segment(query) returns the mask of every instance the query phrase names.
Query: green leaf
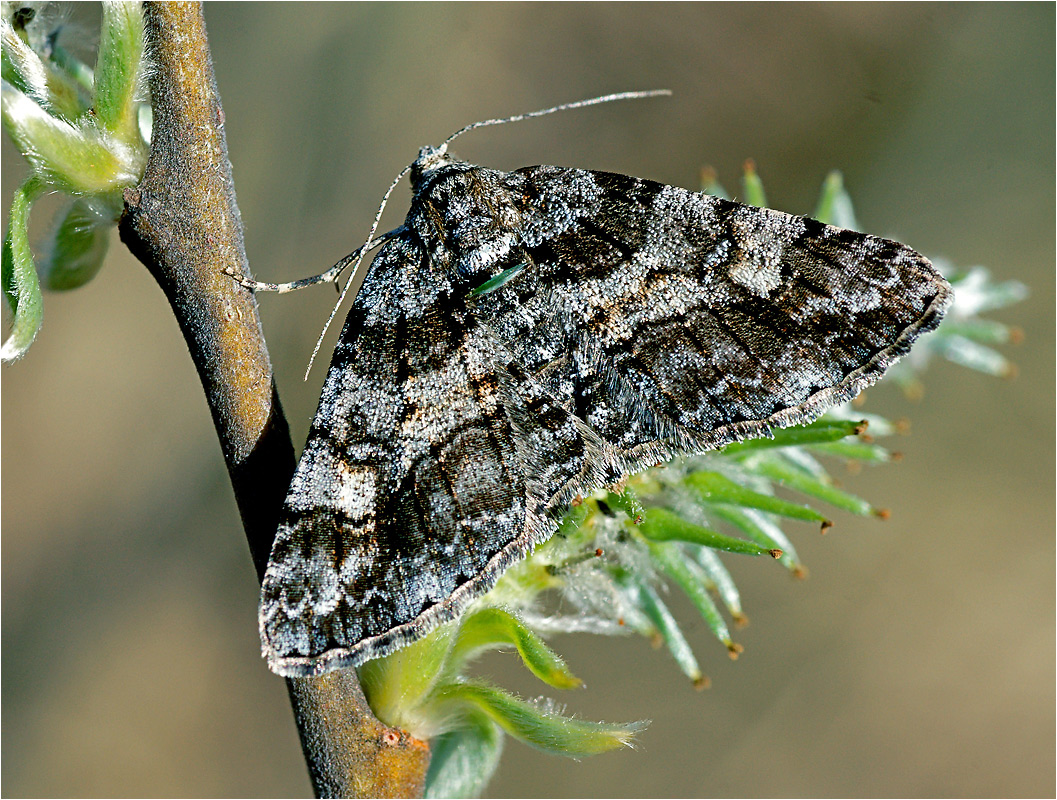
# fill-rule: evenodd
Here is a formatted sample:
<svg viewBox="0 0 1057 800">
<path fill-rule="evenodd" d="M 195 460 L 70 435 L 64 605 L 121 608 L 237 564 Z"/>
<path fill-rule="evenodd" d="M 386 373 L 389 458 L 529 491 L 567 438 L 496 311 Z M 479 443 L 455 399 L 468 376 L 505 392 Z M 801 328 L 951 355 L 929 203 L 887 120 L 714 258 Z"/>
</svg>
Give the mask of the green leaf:
<svg viewBox="0 0 1057 800">
<path fill-rule="evenodd" d="M 1029 290 L 1023 283 L 1013 280 L 997 282 L 992 279 L 990 273 L 986 268 L 977 266 L 957 275 L 950 275 L 949 279 L 955 291 L 955 299 L 949 317 L 953 319 L 970 317 L 1022 301 L 1029 295 Z"/>
<path fill-rule="evenodd" d="M 732 506 L 714 506 L 709 509 L 709 514 L 738 528 L 750 539 L 768 550 L 780 550 L 782 554 L 779 562 L 794 570 L 800 566 L 797 555 L 792 543 L 777 524 L 772 521 L 770 516 L 759 511 L 738 509 Z"/>
<path fill-rule="evenodd" d="M 496 769 L 502 752 L 504 739 L 502 730 L 482 712 L 468 712 L 463 715 L 462 723 L 459 728 L 436 737 L 430 741 L 430 762 L 425 783 L 424 798 L 470 798 L 479 796 Z"/>
<path fill-rule="evenodd" d="M 814 215 L 816 219 L 830 225 L 853 230 L 859 230 L 851 199 L 844 186 L 842 175 L 839 171 L 831 171 L 825 180 L 819 202 Z"/>
<path fill-rule="evenodd" d="M 709 503 L 720 503 L 758 509 L 786 517 L 823 523 L 827 522 L 826 518 L 810 507 L 786 501 L 772 495 L 767 495 L 753 491 L 716 472 L 701 471 L 688 474 L 684 479 L 684 484 L 695 491 L 699 497 Z"/>
<path fill-rule="evenodd" d="M 653 588 L 643 583 L 635 583 L 631 589 L 637 593 L 637 605 L 654 626 L 680 669 L 698 688 L 706 688 L 708 681 L 701 671 L 693 651 L 683 635 L 673 615 Z"/>
<path fill-rule="evenodd" d="M 138 2 L 123 2 L 119 0 L 109 0 L 103 3 L 102 25 L 95 74 L 95 99 L 94 108 L 97 119 L 103 128 L 116 134 L 124 142 L 131 143 L 139 140 L 137 91 L 144 49 L 143 14 L 142 4 Z"/>
<path fill-rule="evenodd" d="M 848 440 L 820 444 L 811 446 L 811 451 L 855 461 L 870 463 L 886 463 L 892 460 L 892 454 L 885 448 L 877 444 L 853 440 Z"/>
<path fill-rule="evenodd" d="M 91 125 L 77 126 L 51 115 L 26 95 L 6 83 L 2 87 L 3 124 L 19 149 L 35 169 L 39 178 L 71 194 L 96 194 L 135 185 L 142 164 L 137 165 L 127 152 L 118 153 L 98 135 Z"/>
<path fill-rule="evenodd" d="M 5 23 L 2 28 L 2 47 L 0 47 L 0 74 L 3 80 L 10 84 L 16 90 L 29 96 L 39 103 L 47 104 L 49 99 L 47 70 L 38 53 L 17 33 L 13 27 Z"/>
<path fill-rule="evenodd" d="M 744 202 L 750 205 L 762 208 L 767 207 L 767 201 L 762 182 L 757 174 L 755 162 L 750 159 L 745 162 L 744 167 L 743 186 L 745 194 Z"/>
<path fill-rule="evenodd" d="M 710 167 L 704 167 L 701 169 L 700 182 L 700 192 L 723 199 L 729 200 L 729 194 L 722 185 L 718 182 L 718 178 L 715 170 Z"/>
<path fill-rule="evenodd" d="M 11 333 L 0 349 L 0 359 L 9 362 L 22 357 L 31 345 L 41 326 L 43 314 L 43 303 L 39 284 L 28 239 L 28 225 L 31 206 L 43 189 L 35 177 L 29 177 L 16 192 L 11 205 L 9 226 L 3 240 L 1 269 L 3 291 L 14 316 Z"/>
<path fill-rule="evenodd" d="M 999 345 L 1008 343 L 1014 339 L 1013 329 L 1005 324 L 989 319 L 971 318 L 963 320 L 946 320 L 936 336 L 960 336 L 982 344 Z"/>
<path fill-rule="evenodd" d="M 649 547 L 653 559 L 670 578 L 680 587 L 697 609 L 717 639 L 724 643 L 732 654 L 736 654 L 738 649 L 731 639 L 729 630 L 717 607 L 708 594 L 703 581 L 703 575 L 693 572 L 693 562 L 682 548 L 674 544 L 650 542 Z"/>
<path fill-rule="evenodd" d="M 833 441 L 862 433 L 867 428 L 863 420 L 850 420 L 823 418 L 810 423 L 774 430 L 771 438 L 751 439 L 726 445 L 721 452 L 726 455 L 733 455 L 761 450 L 805 445 Z"/>
<path fill-rule="evenodd" d="M 728 611 L 737 623 L 743 622 L 745 618 L 742 608 L 739 592 L 731 576 L 716 553 L 708 548 L 696 548 L 694 555 L 704 574 L 704 578 L 708 581 L 707 588 L 715 590 Z"/>
<path fill-rule="evenodd" d="M 685 520 L 666 508 L 649 508 L 642 523 L 634 528 L 647 539 L 655 542 L 668 541 L 680 541 L 730 552 L 757 556 L 762 555 L 774 555 L 770 550 L 752 542 L 725 535 Z"/>
<path fill-rule="evenodd" d="M 519 740 L 547 752 L 574 757 L 592 755 L 629 745 L 634 735 L 643 729 L 645 723 L 610 724 L 588 722 L 545 711 L 499 689 L 480 682 L 461 682 L 447 685 L 437 690 L 431 698 L 431 714 L 483 712 L 505 731 Z"/>
<path fill-rule="evenodd" d="M 533 632 L 511 613 L 499 608 L 486 608 L 467 616 L 462 623 L 451 650 L 448 670 L 461 670 L 462 666 L 483 651 L 504 646 L 514 646 L 528 669 L 542 681 L 555 688 L 564 689 L 578 688 L 583 684 L 568 668 L 562 659 Z"/>
<path fill-rule="evenodd" d="M 567 537 L 571 536 L 577 532 L 587 519 L 590 514 L 588 507 L 583 503 L 569 507 L 559 524 L 556 534 L 560 536 Z"/>
<path fill-rule="evenodd" d="M 760 463 L 773 462 L 825 481 L 829 481 L 830 477 L 825 467 L 805 448 L 794 447 L 758 454 L 743 461 L 742 466 L 750 470 Z"/>
<path fill-rule="evenodd" d="M 50 246 L 46 248 L 47 256 L 41 259 L 39 269 L 44 286 L 50 290 L 66 290 L 80 287 L 96 276 L 101 267 L 108 248 L 109 234 L 115 221 L 100 217 L 91 203 L 80 197 L 69 203 L 65 214 L 58 215 L 50 237 Z"/>
<path fill-rule="evenodd" d="M 817 423 L 824 423 L 836 421 L 852 422 L 858 426 L 866 425 L 866 431 L 858 430 L 857 434 L 867 432 L 872 436 L 887 436 L 892 435 L 900 431 L 901 425 L 892 422 L 876 414 L 865 413 L 853 408 L 848 404 L 829 409 Z"/>
<path fill-rule="evenodd" d="M 61 50 L 55 45 L 53 37 L 49 37 L 45 46 L 40 35 L 32 37 L 35 49 L 25 29 L 19 30 L 6 23 L 3 28 L 2 57 L 2 77 L 14 89 L 27 95 L 51 114 L 70 122 L 75 121 L 88 111 L 90 100 L 86 89 L 67 68 L 56 60 L 56 51 Z M 50 58 L 43 57 L 41 51 L 47 49 Z"/>
<path fill-rule="evenodd" d="M 67 122 L 74 123 L 88 115 L 90 107 L 90 97 L 76 77 L 49 59 L 44 63 L 47 75 L 48 97 L 45 106 L 51 114 Z"/>
<path fill-rule="evenodd" d="M 453 623 L 440 626 L 423 638 L 384 657 L 369 661 L 359 667 L 358 673 L 362 689 L 375 716 L 387 725 L 414 731 L 421 716 L 417 711 L 433 689 L 442 673 L 442 669 L 449 652 L 455 628 Z"/>
<path fill-rule="evenodd" d="M 1014 366 L 1001 354 L 970 339 L 960 335 L 952 335 L 938 338 L 934 343 L 935 348 L 947 359 L 962 366 L 995 376 L 1002 377 L 1007 377 L 1014 373 Z"/>
<path fill-rule="evenodd" d="M 606 494 L 605 503 L 612 508 L 622 511 L 634 524 L 639 524 L 643 519 L 645 511 L 634 490 L 628 486 L 619 494 L 611 491 Z"/>
<path fill-rule="evenodd" d="M 814 476 L 779 459 L 762 459 L 753 464 L 754 471 L 787 487 L 824 501 L 834 506 L 859 515 L 879 514 L 870 504 L 858 497 L 835 487 L 827 475 Z"/>
<path fill-rule="evenodd" d="M 532 555 L 510 567 L 500 578 L 489 594 L 496 605 L 510 605 L 523 607 L 531 603 L 531 599 L 546 590 L 561 585 L 560 571 L 570 559 L 582 558 L 582 552 L 574 544 L 587 534 L 583 527 L 592 511 L 586 502 L 569 508 L 559 523 L 556 533 L 547 541 L 537 546 Z"/>
</svg>

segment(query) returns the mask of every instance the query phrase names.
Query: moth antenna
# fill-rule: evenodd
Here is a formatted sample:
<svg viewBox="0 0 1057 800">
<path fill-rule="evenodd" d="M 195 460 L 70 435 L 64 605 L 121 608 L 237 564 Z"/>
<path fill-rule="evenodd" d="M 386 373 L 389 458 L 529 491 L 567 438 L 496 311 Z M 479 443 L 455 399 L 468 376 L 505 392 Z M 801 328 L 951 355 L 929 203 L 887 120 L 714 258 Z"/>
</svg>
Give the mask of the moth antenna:
<svg viewBox="0 0 1057 800">
<path fill-rule="evenodd" d="M 446 139 L 438 149 L 443 152 L 452 141 L 464 133 L 477 128 L 525 120 L 561 111 L 585 107 L 610 102 L 629 99 L 641 99 L 659 96 L 669 96 L 673 93 L 665 88 L 658 90 L 632 91 L 612 94 L 563 104 L 540 110 L 498 119 L 491 119 L 475 122 L 457 131 Z M 347 293 L 364 255 L 373 241 L 383 212 L 391 193 L 411 169 L 413 165 L 408 165 L 398 175 L 384 194 L 365 243 L 357 252 L 350 279 L 346 283 L 322 330 L 311 355 L 304 379 L 307 380 L 323 340 Z M 340 267 L 343 271 L 348 266 L 347 261 Z"/>
<path fill-rule="evenodd" d="M 442 150 L 455 139 L 464 133 L 477 128 L 519 121 L 546 115 L 560 111 L 575 109 L 610 102 L 629 99 L 641 99 L 659 96 L 669 96 L 673 93 L 665 88 L 660 90 L 632 91 L 612 94 L 563 104 L 540 110 L 499 119 L 489 119 L 470 124 L 457 131 L 446 139 L 438 149 Z"/>
<path fill-rule="evenodd" d="M 349 279 L 341 291 L 339 297 L 328 318 L 317 340 L 304 375 L 304 380 L 307 381 L 308 377 L 325 336 L 352 283 L 364 255 L 373 241 L 383 212 L 391 193 L 403 178 L 411 171 L 412 165 L 408 165 L 398 174 L 384 194 L 368 235 L 365 244 L 358 249 Z M 400 230 L 399 228 L 390 233 L 395 233 Z"/>
</svg>

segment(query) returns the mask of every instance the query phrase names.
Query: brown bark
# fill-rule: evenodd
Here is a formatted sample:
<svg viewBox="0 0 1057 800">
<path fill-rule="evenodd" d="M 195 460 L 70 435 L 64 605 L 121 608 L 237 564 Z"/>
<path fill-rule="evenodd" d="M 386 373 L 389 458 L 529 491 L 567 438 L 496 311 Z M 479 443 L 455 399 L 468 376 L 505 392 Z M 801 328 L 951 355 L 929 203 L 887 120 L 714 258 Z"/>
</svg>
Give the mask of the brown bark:
<svg viewBox="0 0 1057 800">
<path fill-rule="evenodd" d="M 119 227 L 122 240 L 157 279 L 176 316 L 203 384 L 259 578 L 263 575 L 276 529 L 279 511 L 296 462 L 288 428 L 280 404 L 254 298 L 225 272 L 250 276 L 224 132 L 224 116 L 214 76 L 200 3 L 146 3 L 146 31 L 153 119 L 151 150 L 142 182 L 125 193 L 125 212 Z M 421 796 L 429 755 L 428 746 L 400 731 L 388 728 L 373 717 L 352 670 L 287 681 L 308 767 L 318 796 Z"/>
</svg>

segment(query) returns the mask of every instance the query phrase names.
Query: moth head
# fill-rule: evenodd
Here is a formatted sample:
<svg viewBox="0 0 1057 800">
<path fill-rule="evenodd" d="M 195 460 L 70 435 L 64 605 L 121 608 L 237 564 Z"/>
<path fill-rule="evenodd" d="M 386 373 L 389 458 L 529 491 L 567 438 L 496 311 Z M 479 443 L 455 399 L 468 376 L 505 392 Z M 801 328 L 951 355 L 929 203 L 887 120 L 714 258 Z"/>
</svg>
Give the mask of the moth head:
<svg viewBox="0 0 1057 800">
<path fill-rule="evenodd" d="M 427 145 L 421 148 L 416 159 L 411 166 L 410 176 L 413 188 L 417 189 L 425 177 L 434 171 L 455 161 L 447 152 L 447 142 L 437 147 Z"/>
</svg>

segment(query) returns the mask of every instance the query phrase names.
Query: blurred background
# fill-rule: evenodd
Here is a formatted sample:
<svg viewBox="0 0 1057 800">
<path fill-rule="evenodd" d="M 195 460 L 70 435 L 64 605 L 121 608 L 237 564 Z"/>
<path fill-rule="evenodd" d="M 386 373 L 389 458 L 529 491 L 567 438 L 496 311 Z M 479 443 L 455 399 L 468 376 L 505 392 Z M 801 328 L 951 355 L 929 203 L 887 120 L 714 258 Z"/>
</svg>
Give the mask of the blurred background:
<svg viewBox="0 0 1057 800">
<path fill-rule="evenodd" d="M 800 583 L 764 561 L 729 558 L 753 624 L 737 636 L 746 652 L 733 664 L 687 605 L 674 604 L 714 688 L 697 694 L 668 657 L 639 639 L 561 638 L 553 642 L 588 688 L 558 699 L 584 719 L 653 720 L 635 749 L 571 763 L 510 741 L 489 796 L 1053 796 L 1055 715 L 1054 534 L 1054 5 L 660 5 L 207 4 L 207 19 L 251 265 L 262 280 L 288 280 L 319 272 L 362 242 L 384 188 L 422 145 L 438 142 L 465 123 L 615 91 L 670 87 L 674 97 L 598 107 L 473 133 L 458 141 L 457 155 L 501 170 L 542 163 L 610 170 L 697 189 L 700 166 L 712 164 L 730 191 L 738 189 L 743 159 L 755 158 L 774 208 L 810 213 L 827 170 L 842 169 L 862 227 L 963 267 L 981 264 L 1031 286 L 1030 300 L 994 316 L 1024 328 L 1024 344 L 1004 351 L 1019 364 L 1019 378 L 1003 381 L 937 362 L 925 375 L 926 396 L 912 404 L 892 386 L 871 390 L 866 410 L 912 420 L 911 435 L 890 444 L 905 459 L 846 478 L 844 486 L 893 512 L 888 522 L 842 516 L 824 540 L 811 525 L 791 530 L 812 575 Z M 257 585 L 200 385 L 163 295 L 114 235 L 104 272 L 82 291 L 45 297 L 45 325 L 26 359 L 2 370 L 2 781 L 6 796 L 307 795 L 311 792 L 284 686 L 260 660 L 256 625 Z M 259 301 L 282 399 L 299 447 L 326 371 L 319 364 L 306 384 L 300 377 L 335 293 L 321 288 Z M 542 691 L 509 653 L 484 660 L 479 672 L 531 698 Z M 5 216 L 25 164 L 4 136 L 2 197 Z M 90 38 L 100 11 L 86 4 L 70 20 Z M 400 224 L 409 195 L 400 188 L 381 230 Z"/>
</svg>

